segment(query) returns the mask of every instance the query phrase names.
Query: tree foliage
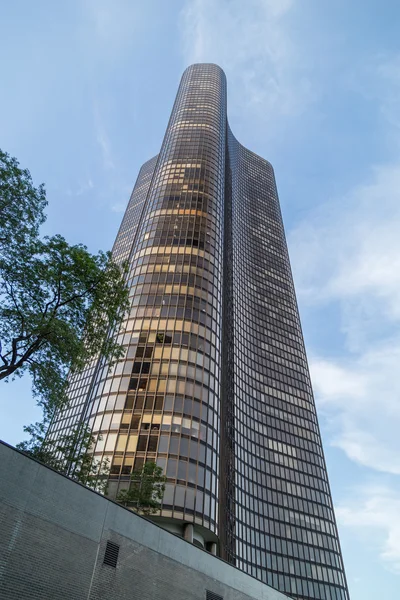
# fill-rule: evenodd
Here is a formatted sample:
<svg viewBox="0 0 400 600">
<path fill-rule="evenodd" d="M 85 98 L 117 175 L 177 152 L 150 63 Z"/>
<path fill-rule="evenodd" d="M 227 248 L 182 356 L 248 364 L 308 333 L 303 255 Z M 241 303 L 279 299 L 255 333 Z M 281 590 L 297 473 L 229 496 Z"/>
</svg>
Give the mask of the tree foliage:
<svg viewBox="0 0 400 600">
<path fill-rule="evenodd" d="M 137 512 L 147 516 L 155 513 L 160 510 L 162 500 L 164 495 L 166 478 L 163 474 L 163 469 L 153 462 L 146 462 L 140 471 L 134 470 L 131 475 L 131 479 L 129 488 L 119 492 L 117 496 L 117 502 L 136 511 Z"/>
<path fill-rule="evenodd" d="M 17 445 L 17 448 L 26 454 L 61 473 L 70 477 L 76 481 L 101 493 L 106 493 L 109 473 L 109 461 L 104 460 L 99 464 L 90 452 L 96 442 L 96 438 L 91 432 L 87 425 L 82 424 L 73 429 L 70 433 L 59 436 L 53 440 L 46 436 L 46 422 L 41 422 L 24 428 L 24 431 L 30 435 L 30 439 Z"/>
<path fill-rule="evenodd" d="M 34 187 L 29 171 L 20 169 L 15 159 L 0 150 L 0 381 L 29 372 L 33 382 L 33 394 L 44 409 L 47 416 L 52 413 L 54 407 L 61 406 L 67 401 L 68 372 L 80 371 L 94 357 L 101 356 L 111 365 L 123 355 L 122 349 L 108 332 L 117 330 L 128 304 L 128 294 L 125 281 L 126 266 L 116 264 L 109 253 L 90 254 L 84 245 L 71 245 L 60 235 L 40 239 L 39 228 L 45 219 L 46 196 L 44 186 Z"/>
<path fill-rule="evenodd" d="M 4 253 L 18 252 L 19 247 L 22 251 L 29 247 L 30 243 L 35 241 L 38 235 L 40 226 L 45 220 L 44 210 L 47 204 L 44 186 L 34 187 L 29 171 L 21 169 L 17 160 L 11 157 L 0 149 L 0 256 Z"/>
</svg>

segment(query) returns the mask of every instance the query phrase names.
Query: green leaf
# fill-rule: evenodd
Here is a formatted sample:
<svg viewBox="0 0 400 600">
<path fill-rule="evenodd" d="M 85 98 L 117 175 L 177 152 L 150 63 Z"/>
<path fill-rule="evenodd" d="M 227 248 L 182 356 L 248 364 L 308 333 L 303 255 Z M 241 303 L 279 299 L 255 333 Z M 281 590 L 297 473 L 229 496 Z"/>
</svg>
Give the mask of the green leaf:
<svg viewBox="0 0 400 600">
<path fill-rule="evenodd" d="M 15 159 L 0 150 L 0 339 L 2 348 L 0 354 L 0 381 L 9 381 L 28 372 L 31 376 L 33 384 L 32 390 L 37 402 L 43 407 L 45 417 L 68 402 L 68 374 L 82 370 L 86 364 L 96 358 L 102 358 L 110 366 L 123 355 L 123 350 L 111 332 L 118 329 L 128 305 L 128 291 L 126 285 L 127 266 L 114 263 L 110 253 L 100 252 L 93 256 L 83 244 L 71 245 L 60 235 L 40 239 L 39 228 L 45 219 L 44 209 L 47 204 L 44 187 L 34 188 L 29 171 L 20 169 Z"/>
<path fill-rule="evenodd" d="M 162 500 L 164 495 L 166 478 L 163 474 L 163 469 L 153 462 L 146 462 L 140 471 L 134 470 L 131 475 L 131 479 L 129 488 L 124 490 L 120 490 L 116 498 L 119 503 L 145 515 L 149 515 L 154 514 L 160 510 Z"/>
</svg>

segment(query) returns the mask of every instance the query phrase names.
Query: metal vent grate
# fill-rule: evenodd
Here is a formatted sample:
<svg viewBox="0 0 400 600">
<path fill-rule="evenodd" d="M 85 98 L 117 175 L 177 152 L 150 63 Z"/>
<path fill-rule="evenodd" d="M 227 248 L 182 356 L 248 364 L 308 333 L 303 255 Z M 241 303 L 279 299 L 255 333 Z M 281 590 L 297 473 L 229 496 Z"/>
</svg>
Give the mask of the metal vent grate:
<svg viewBox="0 0 400 600">
<path fill-rule="evenodd" d="M 103 564 L 108 565 L 114 568 L 116 568 L 117 564 L 120 546 L 119 545 L 109 541 L 107 541 L 107 543 L 104 556 Z"/>
<path fill-rule="evenodd" d="M 206 590 L 206 600 L 223 600 L 223 597 L 209 590 Z"/>
</svg>

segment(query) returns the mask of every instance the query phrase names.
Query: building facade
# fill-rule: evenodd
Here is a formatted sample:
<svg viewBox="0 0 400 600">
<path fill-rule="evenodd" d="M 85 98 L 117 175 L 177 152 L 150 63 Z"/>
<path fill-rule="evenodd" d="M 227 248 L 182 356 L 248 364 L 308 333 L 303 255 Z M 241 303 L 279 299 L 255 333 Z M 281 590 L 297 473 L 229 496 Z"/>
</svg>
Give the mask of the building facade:
<svg viewBox="0 0 400 600">
<path fill-rule="evenodd" d="M 155 461 L 164 468 L 168 481 L 158 521 L 174 532 L 184 532 L 189 525 L 194 542 L 218 553 L 236 567 L 296 599 L 348 600 L 348 593 L 302 334 L 272 165 L 242 146 L 231 133 L 227 120 L 226 77 L 218 65 L 196 64 L 184 71 L 160 153 L 141 168 L 113 249 L 115 260 L 128 260 L 131 307 L 117 338 L 126 349 L 125 357 L 111 371 L 99 360 L 70 382 L 71 404 L 53 422 L 49 436 L 56 436 L 82 421 L 88 422 L 98 439 L 93 453 L 97 461 L 109 459 L 111 465 L 109 490 L 111 496 L 127 486 L 132 468 L 140 468 L 146 460 Z"/>
</svg>

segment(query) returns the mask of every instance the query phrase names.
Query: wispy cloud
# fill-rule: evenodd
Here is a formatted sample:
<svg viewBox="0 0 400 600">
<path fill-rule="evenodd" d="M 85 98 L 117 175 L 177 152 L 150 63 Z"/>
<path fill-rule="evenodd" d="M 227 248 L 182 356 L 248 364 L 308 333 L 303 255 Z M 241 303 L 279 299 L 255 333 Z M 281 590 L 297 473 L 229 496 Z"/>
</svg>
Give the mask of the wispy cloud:
<svg viewBox="0 0 400 600">
<path fill-rule="evenodd" d="M 372 167 L 366 183 L 359 185 L 340 198 L 336 198 L 307 216 L 291 233 L 290 242 L 295 251 L 293 255 L 299 291 L 307 301 L 320 304 L 335 301 L 340 302 L 343 309 L 348 309 L 350 304 L 357 300 L 357 310 L 344 310 L 345 328 L 357 326 L 358 334 L 374 331 L 373 315 L 381 322 L 387 319 L 400 319 L 400 209 L 399 195 L 400 183 L 400 161 L 392 164 Z"/>
<path fill-rule="evenodd" d="M 400 474 L 400 385 L 398 374 L 400 359 L 400 207 L 399 199 L 400 178 L 400 163 L 372 168 L 369 182 L 356 187 L 343 197 L 318 210 L 292 232 L 290 238 L 294 268 L 301 302 L 322 312 L 332 305 L 338 305 L 340 313 L 340 325 L 344 343 L 342 357 L 334 360 L 322 356 L 311 359 L 311 371 L 317 399 L 333 420 L 332 443 L 342 448 L 351 460 L 377 470 Z"/>
<path fill-rule="evenodd" d="M 128 0 L 119 0 L 116 2 L 111 2 L 107 0 L 84 0 L 83 4 L 88 22 L 88 27 L 84 33 L 91 36 L 91 42 L 94 46 L 93 49 L 96 53 L 100 53 L 102 61 L 111 62 L 118 59 L 123 51 L 128 47 L 134 43 L 135 33 L 139 27 L 143 25 L 142 16 L 145 8 L 139 3 Z"/>
<path fill-rule="evenodd" d="M 393 144 L 392 160 L 385 164 L 369 166 L 363 182 L 311 212 L 290 233 L 289 237 L 293 266 L 300 302 L 322 316 L 328 308 L 336 307 L 340 316 L 338 325 L 340 329 L 342 348 L 336 351 L 337 358 L 331 359 L 331 351 L 321 349 L 310 362 L 316 397 L 331 423 L 331 443 L 343 449 L 351 460 L 377 471 L 400 475 L 400 385 L 398 375 L 400 360 L 400 163 L 397 145 Z M 381 85 L 376 107 L 385 117 L 382 123 L 382 137 L 392 127 L 395 117 L 394 91 L 400 83 L 397 59 L 386 60 L 375 67 L 375 81 L 386 81 L 385 86 Z"/>
<path fill-rule="evenodd" d="M 397 137 L 397 144 L 400 148 L 400 142 L 398 136 L 398 131 L 400 128 L 400 54 L 396 54 L 379 60 L 377 68 L 377 75 L 380 80 L 375 92 L 379 96 L 381 89 L 385 90 L 381 103 L 381 111 L 383 118 L 389 123 L 391 130 L 395 127 L 395 134 Z"/>
<path fill-rule="evenodd" d="M 336 507 L 336 514 L 340 523 L 354 530 L 368 543 L 374 546 L 378 545 L 380 549 L 380 555 L 384 563 L 393 571 L 400 574 L 400 489 L 393 490 L 386 486 L 369 485 L 355 490 L 353 496 L 346 504 L 342 504 Z"/>
<path fill-rule="evenodd" d="M 93 189 L 94 188 L 94 184 L 91 178 L 88 178 L 86 182 L 82 183 L 76 192 L 77 197 L 78 196 L 82 195 L 87 192 Z"/>
<path fill-rule="evenodd" d="M 122 213 L 125 209 L 132 190 L 133 182 L 128 180 L 126 173 L 122 171 L 120 161 L 114 156 L 118 156 L 117 151 L 114 152 L 108 133 L 107 121 L 103 116 L 98 103 L 96 103 L 93 110 L 94 120 L 94 129 L 95 137 L 99 152 L 102 171 L 100 178 L 100 182 L 97 183 L 97 197 L 108 206 L 111 211 L 115 213 Z"/>
<path fill-rule="evenodd" d="M 82 182 L 77 183 L 76 187 L 64 189 L 64 193 L 68 196 L 81 196 L 92 190 L 95 186 L 93 180 L 89 177 L 88 179 Z"/>
<path fill-rule="evenodd" d="M 103 165 L 106 170 L 111 170 L 115 169 L 115 162 L 113 158 L 112 150 L 110 141 L 102 118 L 97 104 L 94 109 L 94 120 L 96 140 L 99 147 L 101 153 Z"/>
<path fill-rule="evenodd" d="M 377 471 L 400 475 L 400 440 L 398 434 L 400 423 L 400 384 L 397 375 L 400 358 L 400 339 L 387 341 L 381 346 L 356 355 L 334 361 L 321 358 L 311 360 L 310 365 L 314 389 L 321 413 L 329 418 L 331 426 L 331 444 L 341 448 L 352 461 Z"/>
<path fill-rule="evenodd" d="M 127 203 L 125 202 L 120 202 L 113 204 L 111 207 L 111 211 L 117 213 L 121 213 L 125 211 Z"/>
<path fill-rule="evenodd" d="M 215 62 L 226 70 L 231 89 L 240 91 L 241 97 L 230 98 L 230 107 L 232 111 L 242 109 L 244 104 L 265 117 L 272 111 L 275 117 L 279 115 L 293 116 L 299 114 L 314 100 L 315 92 L 302 62 L 300 48 L 294 43 L 294 38 L 286 20 L 296 0 L 247 0 L 245 11 L 241 0 L 223 0 L 217 3 L 212 0 L 187 0 L 182 13 L 181 24 L 183 55 L 188 64 L 196 62 Z"/>
</svg>

